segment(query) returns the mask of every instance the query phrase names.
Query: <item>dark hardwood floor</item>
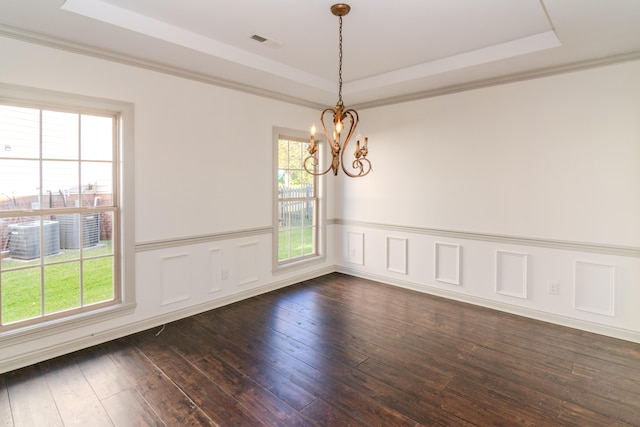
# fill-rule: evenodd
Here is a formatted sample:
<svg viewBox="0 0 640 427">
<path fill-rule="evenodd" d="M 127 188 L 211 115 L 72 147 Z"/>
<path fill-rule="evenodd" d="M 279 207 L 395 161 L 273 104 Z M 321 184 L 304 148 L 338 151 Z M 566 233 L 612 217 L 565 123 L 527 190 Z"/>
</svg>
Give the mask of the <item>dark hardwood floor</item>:
<svg viewBox="0 0 640 427">
<path fill-rule="evenodd" d="M 332 274 L 170 324 L 147 331 L 0 376 L 0 425 L 31 426 L 210 426 L 401 426 L 452 425 L 459 426 L 522 425 L 611 426 L 640 425 L 640 345 L 587 333 L 338 274 Z"/>
</svg>

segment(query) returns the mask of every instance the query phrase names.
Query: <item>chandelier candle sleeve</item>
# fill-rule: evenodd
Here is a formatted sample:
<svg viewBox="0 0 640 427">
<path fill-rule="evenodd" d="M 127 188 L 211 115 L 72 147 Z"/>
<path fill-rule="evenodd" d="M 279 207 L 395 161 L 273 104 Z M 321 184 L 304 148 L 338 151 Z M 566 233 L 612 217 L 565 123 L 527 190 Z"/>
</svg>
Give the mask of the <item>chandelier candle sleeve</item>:
<svg viewBox="0 0 640 427">
<path fill-rule="evenodd" d="M 357 111 L 353 109 L 345 109 L 342 97 L 342 61 L 343 57 L 342 40 L 342 18 L 350 12 L 349 4 L 339 3 L 331 6 L 331 12 L 339 18 L 339 83 L 338 100 L 334 109 L 330 107 L 323 110 L 320 116 L 321 125 L 332 157 L 330 165 L 324 170 L 319 170 L 318 147 L 315 137 L 315 125 L 311 129 L 310 145 L 307 150 L 309 154 L 304 161 L 304 167 L 307 172 L 315 176 L 327 174 L 331 170 L 335 176 L 341 168 L 348 177 L 359 177 L 367 175 L 371 170 L 371 163 L 366 157 L 368 153 L 367 144 L 369 139 L 365 136 L 363 146 L 360 145 L 360 135 L 357 136 L 354 158 L 348 169 L 345 165 L 344 153 L 359 123 L 359 117 Z M 326 125 L 325 118 L 328 113 L 332 116 L 333 131 L 331 137 Z M 342 135 L 346 129 L 346 137 L 342 143 Z M 348 118 L 348 128 L 344 123 Z"/>
<path fill-rule="evenodd" d="M 310 146 L 308 147 L 308 151 L 310 155 L 316 154 L 317 150 L 317 146 L 315 140 L 315 133 L 316 129 L 314 124 L 311 128 L 310 133 L 311 134 L 310 141 Z"/>
</svg>

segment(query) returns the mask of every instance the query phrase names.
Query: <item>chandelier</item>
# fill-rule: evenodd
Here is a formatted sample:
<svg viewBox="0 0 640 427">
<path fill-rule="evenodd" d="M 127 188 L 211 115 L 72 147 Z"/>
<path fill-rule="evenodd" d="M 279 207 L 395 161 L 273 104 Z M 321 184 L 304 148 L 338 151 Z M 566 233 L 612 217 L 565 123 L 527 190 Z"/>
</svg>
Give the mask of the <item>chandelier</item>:
<svg viewBox="0 0 640 427">
<path fill-rule="evenodd" d="M 366 157 L 368 153 L 368 137 L 364 138 L 362 147 L 360 143 L 360 136 L 356 136 L 356 148 L 354 152 L 354 158 L 351 164 L 351 170 L 345 167 L 344 154 L 349 143 L 355 132 L 359 122 L 358 112 L 353 109 L 345 109 L 342 98 L 342 61 L 343 57 L 342 40 L 342 17 L 350 13 L 350 5 L 342 3 L 331 5 L 331 12 L 339 18 L 339 82 L 338 99 L 335 108 L 328 107 L 321 112 L 320 120 L 324 134 L 331 150 L 332 159 L 330 164 L 325 170 L 318 172 L 319 159 L 317 155 L 318 149 L 318 144 L 315 139 L 315 124 L 311 129 L 310 145 L 307 150 L 310 155 L 304 159 L 304 167 L 307 172 L 317 176 L 327 174 L 331 169 L 336 176 L 340 168 L 348 177 L 361 177 L 367 175 L 371 170 L 371 163 Z M 325 123 L 325 116 L 332 114 L 333 124 L 333 130 L 330 136 Z M 348 125 L 344 142 L 340 141 L 345 131 L 345 122 L 348 118 Z"/>
</svg>

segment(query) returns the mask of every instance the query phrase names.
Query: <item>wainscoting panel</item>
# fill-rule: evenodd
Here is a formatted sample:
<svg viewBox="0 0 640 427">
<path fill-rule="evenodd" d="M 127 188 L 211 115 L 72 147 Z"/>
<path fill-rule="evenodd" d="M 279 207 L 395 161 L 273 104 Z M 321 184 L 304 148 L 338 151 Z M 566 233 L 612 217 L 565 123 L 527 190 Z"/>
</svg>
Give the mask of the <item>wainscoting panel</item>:
<svg viewBox="0 0 640 427">
<path fill-rule="evenodd" d="M 615 298 L 615 267 L 611 265 L 600 264 L 591 262 L 576 261 L 574 271 L 574 305 L 576 309 L 589 312 L 610 316 L 614 316 Z"/>
<path fill-rule="evenodd" d="M 640 342 L 640 318 L 638 307 L 640 296 L 640 248 L 611 246 L 588 243 L 577 243 L 463 232 L 352 221 L 336 221 L 336 239 L 344 243 L 343 256 L 337 260 L 338 271 L 348 274 L 524 316 L 637 342 Z M 363 255 L 366 251 L 366 264 Z"/>
<path fill-rule="evenodd" d="M 364 233 L 360 232 L 347 232 L 346 258 L 347 262 L 355 264 L 364 265 Z"/>
<path fill-rule="evenodd" d="M 245 285 L 259 280 L 259 270 L 258 247 L 258 243 L 256 242 L 247 243 L 238 245 L 238 267 L 237 271 L 238 277 L 238 285 Z"/>
<path fill-rule="evenodd" d="M 222 290 L 223 263 L 223 254 L 221 248 L 215 248 L 209 250 L 211 275 L 210 277 L 211 281 L 210 285 L 209 292 L 212 293 L 218 292 Z"/>
<path fill-rule="evenodd" d="M 189 299 L 191 294 L 190 254 L 179 255 L 163 257 L 161 260 L 161 266 L 162 300 L 161 305 L 166 305 Z"/>
<path fill-rule="evenodd" d="M 435 258 L 434 279 L 437 281 L 460 286 L 461 284 L 460 274 L 461 268 L 461 246 L 459 245 L 437 242 L 435 244 Z"/>
<path fill-rule="evenodd" d="M 26 334 L 0 335 L 0 373 L 32 364 L 144 330 L 155 328 L 159 331 L 163 325 L 196 314 L 336 271 L 336 260 L 342 250 L 328 251 L 327 256 L 311 263 L 280 271 L 273 271 L 272 254 L 273 230 L 270 226 L 262 228 L 232 231 L 153 242 L 136 244 L 135 260 L 127 260 L 135 263 L 135 282 L 136 300 L 98 316 L 47 325 L 40 330 L 29 330 Z M 331 226 L 326 234 L 330 236 L 337 235 Z M 327 247 L 334 247 L 331 241 Z"/>
<path fill-rule="evenodd" d="M 396 273 L 407 274 L 407 262 L 408 240 L 405 238 L 387 237 L 387 242 L 386 249 L 387 259 L 386 266 L 387 270 Z"/>
<path fill-rule="evenodd" d="M 526 299 L 527 297 L 527 254 L 502 251 L 496 251 L 496 293 Z"/>
</svg>

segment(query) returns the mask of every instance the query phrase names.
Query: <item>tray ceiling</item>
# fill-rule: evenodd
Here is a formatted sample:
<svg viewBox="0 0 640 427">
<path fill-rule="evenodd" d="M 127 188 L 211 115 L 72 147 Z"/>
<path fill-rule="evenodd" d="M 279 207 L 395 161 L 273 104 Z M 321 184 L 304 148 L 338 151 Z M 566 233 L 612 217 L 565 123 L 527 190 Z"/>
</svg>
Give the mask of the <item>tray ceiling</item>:
<svg viewBox="0 0 640 427">
<path fill-rule="evenodd" d="M 351 14 L 343 18 L 344 55 L 343 70 L 345 103 L 351 106 L 377 105 L 471 87 L 597 64 L 640 58 L 640 1 L 629 0 L 398 0 L 392 2 L 351 0 Z M 258 0 L 66 0 L 7 0 L 0 3 L 0 34 L 36 41 L 166 70 L 254 92 L 310 104 L 332 104 L 336 101 L 338 56 L 338 19 L 330 13 L 331 1 Z M 262 44 L 254 38 L 266 39 Z"/>
</svg>

